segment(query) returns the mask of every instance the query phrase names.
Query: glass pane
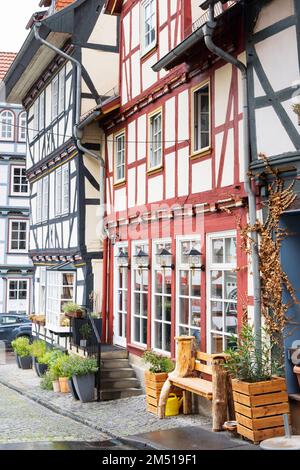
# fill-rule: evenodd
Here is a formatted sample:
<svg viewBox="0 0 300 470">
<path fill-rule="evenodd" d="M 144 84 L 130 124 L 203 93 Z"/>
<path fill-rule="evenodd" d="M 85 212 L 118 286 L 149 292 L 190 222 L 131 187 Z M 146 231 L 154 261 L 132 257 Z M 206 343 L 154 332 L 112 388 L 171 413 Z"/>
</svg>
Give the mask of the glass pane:
<svg viewBox="0 0 300 470">
<path fill-rule="evenodd" d="M 180 302 L 179 323 L 182 324 L 189 325 L 189 299 L 184 298 L 180 298 Z"/>
<path fill-rule="evenodd" d="M 119 288 L 122 288 L 123 286 L 123 275 L 122 268 L 120 268 L 119 271 Z"/>
<path fill-rule="evenodd" d="M 162 285 L 163 275 L 163 271 L 156 271 L 155 274 L 155 293 L 162 293 Z"/>
<path fill-rule="evenodd" d="M 155 319 L 157 319 L 161 320 L 162 318 L 162 297 L 160 296 L 155 296 Z"/>
<path fill-rule="evenodd" d="M 145 319 L 140 320 L 142 321 L 141 341 L 143 344 L 147 344 L 147 320 Z"/>
<path fill-rule="evenodd" d="M 135 270 L 134 277 L 134 290 L 138 291 L 141 290 L 141 283 L 142 279 L 141 278 L 141 274 L 140 270 Z"/>
<path fill-rule="evenodd" d="M 140 313 L 140 295 L 139 293 L 135 293 L 134 298 L 134 315 L 138 315 L 139 317 Z"/>
<path fill-rule="evenodd" d="M 118 294 L 118 310 L 121 311 L 122 311 L 122 306 L 123 308 L 122 302 L 123 304 L 122 299 L 122 291 L 119 291 Z"/>
<path fill-rule="evenodd" d="M 182 335 L 189 335 L 189 329 L 186 327 L 180 327 L 179 329 L 179 333 L 180 337 Z"/>
<path fill-rule="evenodd" d="M 201 310 L 200 305 L 200 300 L 192 299 L 191 302 L 191 325 L 193 326 L 200 327 L 200 314 Z"/>
<path fill-rule="evenodd" d="M 189 289 L 188 282 L 189 276 L 189 271 L 185 270 L 186 271 L 180 271 L 180 279 L 179 294 L 182 295 L 188 296 L 189 294 Z"/>
<path fill-rule="evenodd" d="M 148 295 L 146 294 L 142 294 L 142 315 L 146 317 L 147 317 L 148 313 Z"/>
<path fill-rule="evenodd" d="M 123 327 L 123 316 L 122 314 L 118 314 L 118 336 L 121 337 L 122 337 Z"/>
<path fill-rule="evenodd" d="M 155 348 L 160 349 L 162 349 L 162 324 L 158 322 L 155 322 L 154 325 L 155 346 Z"/>
<path fill-rule="evenodd" d="M 73 285 L 73 281 L 74 275 L 72 274 L 68 274 L 64 273 L 63 276 L 63 285 Z"/>
<path fill-rule="evenodd" d="M 214 239 L 212 242 L 212 262 L 215 263 L 223 263 L 224 248 L 224 244 L 223 239 Z"/>
<path fill-rule="evenodd" d="M 236 349 L 237 343 L 237 339 L 229 336 L 225 336 L 225 350 L 229 349 Z"/>
<path fill-rule="evenodd" d="M 198 349 L 200 349 L 201 338 L 200 335 L 200 330 L 198 329 L 191 329 L 190 331 L 190 335 L 195 337 L 196 347 Z"/>
<path fill-rule="evenodd" d="M 127 312 L 127 301 L 128 295 L 127 291 L 123 291 L 123 295 L 122 297 L 123 301 L 123 305 L 122 306 L 123 312 Z"/>
<path fill-rule="evenodd" d="M 236 238 L 234 237 L 231 238 L 229 238 L 225 239 L 225 262 L 228 263 L 236 265 Z"/>
<path fill-rule="evenodd" d="M 62 297 L 64 300 L 73 299 L 73 288 L 71 287 L 64 287 L 63 290 Z"/>
<path fill-rule="evenodd" d="M 181 249 L 181 263 L 183 264 L 187 264 L 188 262 L 188 254 L 190 250 L 190 241 L 181 241 L 180 245 Z"/>
<path fill-rule="evenodd" d="M 172 273 L 171 269 L 165 269 L 164 276 L 164 293 L 168 295 L 171 295 L 171 289 L 172 277 Z"/>
<path fill-rule="evenodd" d="M 136 342 L 140 342 L 140 319 L 135 317 L 134 320 L 134 341 Z"/>
<path fill-rule="evenodd" d="M 170 352 L 171 350 L 171 325 L 169 324 L 165 324 L 164 327 L 164 342 L 165 346 L 164 350 Z"/>
<path fill-rule="evenodd" d="M 222 271 L 212 271 L 211 274 L 211 297 L 214 298 L 223 298 L 223 291 L 222 287 L 223 281 L 223 275 Z"/>
<path fill-rule="evenodd" d="M 142 275 L 143 289 L 144 291 L 148 291 L 148 271 L 149 270 L 146 269 L 142 270 Z"/>
<path fill-rule="evenodd" d="M 222 302 L 211 302 L 211 329 L 221 331 L 223 331 L 223 323 Z"/>
<path fill-rule="evenodd" d="M 170 322 L 171 322 L 171 298 L 165 298 L 164 303 L 164 320 Z"/>
<path fill-rule="evenodd" d="M 219 353 L 223 352 L 223 339 L 221 335 L 218 335 L 213 333 L 211 336 L 212 351 L 213 355 L 215 353 Z"/>
<path fill-rule="evenodd" d="M 191 296 L 196 297 L 200 297 L 200 293 L 201 275 L 201 271 L 199 270 L 194 270 L 194 273 L 192 270 L 191 275 L 192 280 L 191 291 Z"/>
<path fill-rule="evenodd" d="M 227 271 L 225 272 L 224 273 L 225 293 L 225 297 L 226 299 L 237 300 L 237 275 L 235 272 Z"/>
<path fill-rule="evenodd" d="M 225 331 L 228 333 L 233 334 L 237 334 L 237 305 L 234 303 L 230 302 L 225 302 L 224 305 L 225 325 Z"/>
</svg>

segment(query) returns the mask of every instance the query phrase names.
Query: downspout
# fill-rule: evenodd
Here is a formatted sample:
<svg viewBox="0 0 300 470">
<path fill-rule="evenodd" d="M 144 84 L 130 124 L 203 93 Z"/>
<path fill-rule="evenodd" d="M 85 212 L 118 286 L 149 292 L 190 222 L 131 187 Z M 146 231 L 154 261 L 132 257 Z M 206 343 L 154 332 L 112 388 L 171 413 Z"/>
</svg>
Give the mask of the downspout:
<svg viewBox="0 0 300 470">
<path fill-rule="evenodd" d="M 255 226 L 257 220 L 256 209 L 256 197 L 254 192 L 249 174 L 250 158 L 249 118 L 248 95 L 248 88 L 247 67 L 240 61 L 214 44 L 212 37 L 216 24 L 214 16 L 214 6 L 215 0 L 211 0 L 209 4 L 209 17 L 208 21 L 203 27 L 205 45 L 211 52 L 239 69 L 242 77 L 243 95 L 243 123 L 244 145 L 243 151 L 244 155 L 244 169 L 245 189 L 248 196 L 249 214 L 249 220 L 251 227 Z M 254 294 L 254 329 L 256 341 L 256 349 L 259 351 L 261 347 L 261 294 L 260 273 L 258 243 L 258 235 L 256 231 L 251 231 L 252 249 L 252 266 Z"/>
<path fill-rule="evenodd" d="M 81 89 L 82 67 L 80 62 L 45 40 L 39 35 L 39 30 L 41 26 L 41 22 L 36 22 L 33 27 L 36 40 L 52 50 L 72 63 L 74 68 L 76 69 L 76 94 L 75 117 L 75 122 L 73 130 L 73 135 L 76 141 L 77 148 L 86 154 L 97 160 L 100 164 L 99 193 L 100 191 L 100 205 L 103 209 L 103 213 L 100 219 L 100 239 L 103 244 L 103 250 L 107 245 L 105 241 L 107 237 L 107 232 L 104 225 L 104 221 L 105 193 L 105 184 L 106 168 L 104 160 L 98 155 L 87 148 L 81 143 L 83 132 L 80 126 L 81 100 Z M 103 305 L 102 309 L 103 317 L 103 321 L 106 320 L 106 308 L 104 313 L 104 304 L 106 307 L 107 289 L 103 293 Z M 103 276 L 107 277 L 107 266 L 105 262 L 103 265 Z M 106 261 L 107 263 L 107 256 Z"/>
</svg>

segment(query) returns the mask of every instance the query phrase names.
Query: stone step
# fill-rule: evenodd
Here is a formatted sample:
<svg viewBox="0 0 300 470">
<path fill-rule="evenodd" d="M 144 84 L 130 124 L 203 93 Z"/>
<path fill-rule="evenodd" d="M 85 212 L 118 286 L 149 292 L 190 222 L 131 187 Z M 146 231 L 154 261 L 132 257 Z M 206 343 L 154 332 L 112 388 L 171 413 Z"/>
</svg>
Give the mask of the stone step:
<svg viewBox="0 0 300 470">
<path fill-rule="evenodd" d="M 102 369 L 101 372 L 101 377 L 104 379 L 110 379 L 131 378 L 135 378 L 135 373 L 133 369 L 129 367 L 128 368 L 110 369 Z"/>
<path fill-rule="evenodd" d="M 104 389 L 113 390 L 117 389 L 118 390 L 122 390 L 132 388 L 137 388 L 140 386 L 139 381 L 135 378 L 123 378 L 125 379 L 120 378 L 120 379 L 111 378 L 109 379 L 105 379 L 101 380 L 101 389 L 104 390 Z"/>
<path fill-rule="evenodd" d="M 115 350 L 113 351 L 102 351 L 101 354 L 101 358 L 104 360 L 126 359 L 128 358 L 128 352 L 125 350 Z"/>
<path fill-rule="evenodd" d="M 101 400 L 112 400 L 131 397 L 134 396 L 138 396 L 143 394 L 143 390 L 139 388 L 129 388 L 124 390 L 122 389 L 112 389 L 114 390 L 109 389 L 105 390 L 101 390 Z"/>
<path fill-rule="evenodd" d="M 130 367 L 128 359 L 102 359 L 102 366 L 101 364 L 102 369 L 115 369 L 128 368 Z"/>
</svg>

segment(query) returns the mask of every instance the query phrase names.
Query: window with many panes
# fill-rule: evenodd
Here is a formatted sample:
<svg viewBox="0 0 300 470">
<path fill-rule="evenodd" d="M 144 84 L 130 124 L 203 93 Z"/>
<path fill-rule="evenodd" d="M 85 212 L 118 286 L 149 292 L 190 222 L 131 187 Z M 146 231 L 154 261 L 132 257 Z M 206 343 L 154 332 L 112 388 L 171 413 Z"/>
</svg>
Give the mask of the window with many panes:
<svg viewBox="0 0 300 470">
<path fill-rule="evenodd" d="M 63 67 L 59 73 L 55 76 L 52 82 L 52 98 L 51 96 L 52 102 L 52 120 L 56 118 L 59 114 L 63 112 L 65 108 L 65 67 Z"/>
<path fill-rule="evenodd" d="M 189 263 L 189 254 L 193 249 L 200 253 L 200 237 L 186 238 L 187 237 L 177 239 L 177 255 L 176 259 L 177 273 L 177 296 L 176 300 L 177 320 L 177 333 L 180 335 L 190 335 L 195 337 L 198 349 L 200 348 L 201 330 L 201 271 L 200 266 L 191 267 Z"/>
<path fill-rule="evenodd" d="M 8 279 L 7 306 L 7 312 L 16 314 L 24 315 L 27 313 L 29 296 L 29 279 Z M 8 320 L 7 316 L 7 321 L 3 323 L 7 324 L 12 323 Z M 17 321 L 20 323 L 21 319 Z"/>
<path fill-rule="evenodd" d="M 115 318 L 115 324 L 114 333 L 117 338 L 117 340 L 126 343 L 126 325 L 127 317 L 128 295 L 128 266 L 122 265 L 118 265 L 118 260 L 122 257 L 128 255 L 128 246 L 123 244 L 116 246 L 116 264 L 115 268 L 116 284 L 116 297 L 115 314 L 117 318 Z"/>
<path fill-rule="evenodd" d="M 156 0 L 143 0 L 142 3 L 142 42 L 141 40 L 142 46 L 142 53 L 146 53 L 155 46 L 156 42 L 157 32 L 156 34 L 157 24 Z"/>
<path fill-rule="evenodd" d="M 153 349 L 165 352 L 171 352 L 171 321 L 172 285 L 172 270 L 170 266 L 163 267 L 157 263 L 157 255 L 164 249 L 171 253 L 172 251 L 171 240 L 153 241 L 152 272 L 153 277 L 152 282 L 152 345 Z"/>
<path fill-rule="evenodd" d="M 125 180 L 125 134 L 123 131 L 122 133 L 116 136 L 115 139 L 115 181 L 113 182 L 117 183 L 121 182 Z"/>
<path fill-rule="evenodd" d="M 53 80 L 52 83 L 52 119 L 56 118 L 58 114 L 59 104 L 59 77 L 60 76 L 56 75 Z"/>
<path fill-rule="evenodd" d="M 148 306 L 148 294 L 149 290 L 148 275 L 149 275 L 148 266 L 139 265 L 138 254 L 142 252 L 148 255 L 148 243 L 144 242 L 137 243 L 134 243 L 132 247 L 132 254 L 133 256 L 131 273 L 132 271 L 132 319 L 131 323 L 132 333 L 132 342 L 145 346 L 147 345 L 147 328 Z"/>
<path fill-rule="evenodd" d="M 21 195 L 23 196 L 28 194 L 29 192 L 29 186 L 28 181 L 26 175 L 26 171 L 25 167 L 21 166 L 12 166 L 11 169 L 11 195 L 17 195 L 17 196 Z"/>
<path fill-rule="evenodd" d="M 47 291 L 46 316 L 47 324 L 59 327 L 61 326 L 60 322 L 63 311 L 63 305 L 69 302 L 74 301 L 74 287 L 75 277 L 74 273 L 68 272 L 51 271 L 47 271 Z"/>
<path fill-rule="evenodd" d="M 70 165 L 66 164 L 56 170 L 55 175 L 55 215 L 56 217 L 68 214 L 70 205 L 69 200 L 69 166 Z"/>
<path fill-rule="evenodd" d="M 0 139 L 3 140 L 13 140 L 14 132 L 14 115 L 11 111 L 7 110 L 5 110 L 1 112 L 0 117 Z"/>
<path fill-rule="evenodd" d="M 149 126 L 150 130 L 149 149 L 149 155 L 148 168 L 149 170 L 153 169 L 158 168 L 162 165 L 162 112 L 160 111 L 150 116 L 150 121 Z"/>
<path fill-rule="evenodd" d="M 209 314 L 208 318 L 209 338 L 210 349 L 212 353 L 218 353 L 225 350 L 232 345 L 232 335 L 237 335 L 237 284 L 236 261 L 236 236 L 234 232 L 212 234 L 208 236 L 207 251 L 208 249 L 207 264 L 208 310 Z"/>
<path fill-rule="evenodd" d="M 26 140 L 27 121 L 26 111 L 19 114 L 19 141 L 21 142 L 25 142 Z"/>
<path fill-rule="evenodd" d="M 194 114 L 193 131 L 193 153 L 195 153 L 203 150 L 209 148 L 210 144 L 210 98 L 209 83 L 194 90 L 193 95 Z"/>
<path fill-rule="evenodd" d="M 28 225 L 28 221 L 24 220 L 12 220 L 12 218 L 9 222 L 9 231 L 10 235 L 9 242 L 9 252 L 27 252 L 27 245 Z"/>
</svg>

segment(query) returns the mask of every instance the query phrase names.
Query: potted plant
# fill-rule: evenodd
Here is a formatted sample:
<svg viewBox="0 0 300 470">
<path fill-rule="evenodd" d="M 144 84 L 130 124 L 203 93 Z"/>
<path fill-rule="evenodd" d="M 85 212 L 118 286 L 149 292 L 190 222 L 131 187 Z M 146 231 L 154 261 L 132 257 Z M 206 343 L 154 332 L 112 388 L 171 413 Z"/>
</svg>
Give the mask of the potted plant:
<svg viewBox="0 0 300 470">
<path fill-rule="evenodd" d="M 227 351 L 228 356 L 224 366 L 230 374 L 232 378 L 232 383 L 233 397 L 237 423 L 237 432 L 241 435 L 257 443 L 265 439 L 277 436 L 281 436 L 285 434 L 284 429 L 283 414 L 289 413 L 289 406 L 285 378 L 279 377 L 278 373 L 282 368 L 279 362 L 272 357 L 272 352 L 273 346 L 271 341 L 267 339 L 265 330 L 263 333 L 263 338 L 261 342 L 261 349 L 257 349 L 254 331 L 252 326 L 244 325 L 239 336 L 235 349 L 232 348 Z"/>
<path fill-rule="evenodd" d="M 69 358 L 67 354 L 61 353 L 51 364 L 50 368 L 52 372 L 55 379 L 56 380 L 58 380 L 59 384 L 59 388 L 61 393 L 69 393 L 68 378 L 66 375 L 65 371 L 64 366 L 68 362 Z M 55 386 L 57 385 L 56 383 Z"/>
<path fill-rule="evenodd" d="M 63 305 L 63 311 L 66 317 L 73 318 L 82 318 L 83 314 L 83 310 L 81 308 L 78 304 L 72 302 L 68 302 Z"/>
<path fill-rule="evenodd" d="M 80 342 L 80 346 L 86 349 L 88 341 L 91 336 L 92 332 L 92 329 L 89 323 L 85 323 L 80 327 L 79 331 L 81 336 Z"/>
<path fill-rule="evenodd" d="M 48 366 L 37 361 L 46 353 L 47 347 L 46 342 L 42 340 L 34 340 L 31 346 L 31 350 L 33 366 L 38 376 L 41 377 L 46 371 Z"/>
<path fill-rule="evenodd" d="M 28 369 L 32 368 L 32 364 L 31 347 L 30 343 L 29 338 L 25 337 L 19 337 L 12 341 L 11 343 L 15 353 L 17 355 L 20 366 L 23 369 Z"/>
<path fill-rule="evenodd" d="M 38 359 L 38 362 L 47 366 L 47 371 L 46 373 L 48 378 L 51 377 L 53 390 L 56 392 L 60 392 L 59 375 L 60 369 L 56 365 L 56 363 L 61 356 L 65 355 L 62 351 L 54 349 L 53 350 L 47 351 L 42 357 Z"/>
<path fill-rule="evenodd" d="M 146 400 L 147 406 L 147 411 L 157 414 L 158 408 L 158 404 L 161 390 L 164 384 L 168 377 L 168 373 L 172 371 L 175 366 L 172 360 L 165 356 L 160 355 L 153 351 L 149 350 L 143 354 L 142 358 L 145 364 L 149 364 L 149 370 L 145 371 Z"/>
<path fill-rule="evenodd" d="M 74 365 L 73 375 L 72 378 L 76 392 L 82 402 L 87 402 L 94 401 L 95 397 L 95 374 L 98 370 L 96 359 L 92 358 L 79 358 Z"/>
</svg>

